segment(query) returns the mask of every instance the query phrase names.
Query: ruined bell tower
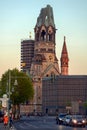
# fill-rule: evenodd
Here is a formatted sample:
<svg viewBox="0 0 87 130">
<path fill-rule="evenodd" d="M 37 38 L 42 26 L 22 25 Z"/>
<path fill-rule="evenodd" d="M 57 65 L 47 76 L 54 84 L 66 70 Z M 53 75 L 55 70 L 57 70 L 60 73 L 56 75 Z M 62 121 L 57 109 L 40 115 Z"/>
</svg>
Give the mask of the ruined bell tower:
<svg viewBox="0 0 87 130">
<path fill-rule="evenodd" d="M 60 74 L 59 69 L 58 60 L 56 56 L 56 53 L 55 48 L 56 44 L 55 39 L 56 29 L 54 21 L 53 10 L 51 6 L 49 5 L 47 5 L 47 7 L 41 9 L 40 13 L 37 19 L 36 25 L 34 30 L 35 34 L 35 38 L 34 51 L 34 57 L 33 57 L 31 66 L 30 73 L 32 77 L 33 81 L 33 84 L 35 92 L 33 103 L 34 103 L 34 107 L 33 109 L 37 111 L 40 111 L 42 106 L 42 78 L 44 77 L 48 77 L 54 75 L 58 75 Z"/>
</svg>

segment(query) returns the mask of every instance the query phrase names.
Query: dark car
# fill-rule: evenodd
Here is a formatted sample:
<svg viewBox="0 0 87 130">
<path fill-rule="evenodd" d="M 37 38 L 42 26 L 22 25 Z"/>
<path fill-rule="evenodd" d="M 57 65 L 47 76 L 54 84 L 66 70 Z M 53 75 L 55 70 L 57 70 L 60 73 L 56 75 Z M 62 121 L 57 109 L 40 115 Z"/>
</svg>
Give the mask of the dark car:
<svg viewBox="0 0 87 130">
<path fill-rule="evenodd" d="M 86 119 L 81 115 L 72 115 L 72 117 L 70 121 L 70 126 L 78 126 L 85 127 L 86 125 Z"/>
<path fill-rule="evenodd" d="M 65 125 L 69 125 L 70 123 L 70 121 L 72 117 L 72 115 L 66 115 L 63 120 L 63 124 Z"/>
<path fill-rule="evenodd" d="M 0 122 L 3 122 L 3 119 L 4 113 L 0 111 Z"/>
<path fill-rule="evenodd" d="M 59 124 L 63 124 L 64 118 L 67 114 L 65 113 L 61 113 L 57 115 L 59 116 L 56 117 L 56 123 Z"/>
</svg>

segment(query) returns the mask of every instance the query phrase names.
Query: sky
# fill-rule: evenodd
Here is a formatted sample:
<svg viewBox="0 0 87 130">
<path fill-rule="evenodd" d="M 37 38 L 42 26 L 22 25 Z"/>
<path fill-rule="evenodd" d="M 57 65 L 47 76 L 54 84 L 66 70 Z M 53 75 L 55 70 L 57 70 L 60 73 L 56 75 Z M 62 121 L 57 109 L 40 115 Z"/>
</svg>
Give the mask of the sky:
<svg viewBox="0 0 87 130">
<path fill-rule="evenodd" d="M 0 77 L 9 69 L 17 68 L 20 70 L 21 49 L 21 40 L 28 39 L 31 31 L 32 39 L 34 39 L 34 28 L 36 24 L 37 20 L 38 15 L 39 16 L 41 8 L 42 8 L 46 7 L 49 3 L 53 9 L 54 19 L 57 31 L 56 34 L 56 54 L 59 61 L 58 62 L 60 67 L 60 60 L 62 48 L 63 44 L 64 36 L 66 36 L 66 43 L 68 52 L 69 60 L 69 75 L 87 75 L 87 0 L 31 0 L 33 1 L 27 0 L 0 0 Z"/>
</svg>

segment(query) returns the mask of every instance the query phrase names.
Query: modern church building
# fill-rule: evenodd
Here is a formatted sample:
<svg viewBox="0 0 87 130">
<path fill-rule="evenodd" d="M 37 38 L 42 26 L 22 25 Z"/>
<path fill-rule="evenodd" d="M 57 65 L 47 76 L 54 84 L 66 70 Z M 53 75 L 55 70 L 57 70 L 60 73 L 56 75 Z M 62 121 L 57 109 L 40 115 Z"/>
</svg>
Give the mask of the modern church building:
<svg viewBox="0 0 87 130">
<path fill-rule="evenodd" d="M 42 106 L 43 112 L 46 112 L 47 109 L 48 113 L 53 115 L 57 110 L 60 114 L 60 112 L 64 113 L 62 112 L 66 113 L 67 112 L 76 114 L 75 113 L 85 114 L 86 112 L 87 103 L 86 105 L 87 99 L 87 76 L 83 75 L 57 75 L 59 76 L 51 77 L 47 77 L 43 78 L 42 85 Z"/>
</svg>

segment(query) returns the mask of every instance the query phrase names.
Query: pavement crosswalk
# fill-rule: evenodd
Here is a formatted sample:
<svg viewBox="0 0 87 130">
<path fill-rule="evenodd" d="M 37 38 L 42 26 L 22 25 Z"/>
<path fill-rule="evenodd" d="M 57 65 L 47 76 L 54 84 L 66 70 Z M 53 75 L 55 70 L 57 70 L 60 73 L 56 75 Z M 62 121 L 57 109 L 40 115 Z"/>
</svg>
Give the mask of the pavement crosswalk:
<svg viewBox="0 0 87 130">
<path fill-rule="evenodd" d="M 7 125 L 6 129 L 3 123 L 0 123 L 0 130 L 8 130 L 8 126 Z M 13 126 L 13 127 L 9 129 L 11 130 L 15 130 L 17 129 Z"/>
</svg>

